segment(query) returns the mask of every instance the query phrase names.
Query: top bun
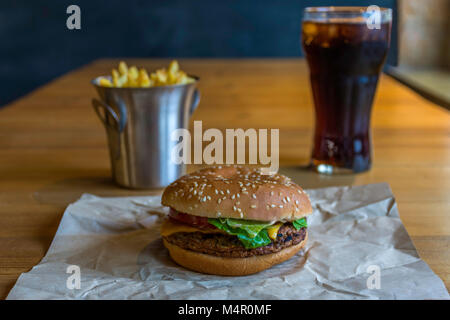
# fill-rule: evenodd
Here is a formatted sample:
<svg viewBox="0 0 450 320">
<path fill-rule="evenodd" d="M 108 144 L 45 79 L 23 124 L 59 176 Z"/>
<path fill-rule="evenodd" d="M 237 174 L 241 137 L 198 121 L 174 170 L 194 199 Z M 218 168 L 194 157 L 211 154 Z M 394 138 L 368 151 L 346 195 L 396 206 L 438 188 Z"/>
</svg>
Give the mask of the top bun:
<svg viewBox="0 0 450 320">
<path fill-rule="evenodd" d="M 308 196 L 301 187 L 291 181 L 288 177 L 278 174 L 263 174 L 260 168 L 233 166 L 214 166 L 191 173 L 180 178 L 166 188 L 162 196 L 162 204 L 180 212 L 203 217 L 216 218 L 220 217 L 264 221 L 292 221 L 306 216 L 312 213 L 312 207 Z"/>
</svg>

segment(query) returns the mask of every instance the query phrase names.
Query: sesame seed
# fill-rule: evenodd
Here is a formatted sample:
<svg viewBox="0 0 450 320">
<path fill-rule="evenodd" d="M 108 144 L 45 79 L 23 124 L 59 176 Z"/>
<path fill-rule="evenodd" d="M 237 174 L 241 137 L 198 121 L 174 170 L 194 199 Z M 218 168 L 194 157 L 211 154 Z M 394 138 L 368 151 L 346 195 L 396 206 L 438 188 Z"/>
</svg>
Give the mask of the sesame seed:
<svg viewBox="0 0 450 320">
<path fill-rule="evenodd" d="M 279 208 L 283 208 L 283 205 L 279 205 Z"/>
<path fill-rule="evenodd" d="M 274 194 L 273 190 L 272 192 L 271 190 L 270 195 L 273 196 Z"/>
<path fill-rule="evenodd" d="M 290 202 L 290 200 L 289 196 L 286 196 L 287 203 L 288 202 Z"/>
<path fill-rule="evenodd" d="M 257 199 L 256 194 L 252 194 L 252 197 L 255 199 Z"/>
<path fill-rule="evenodd" d="M 235 195 L 233 194 L 231 197 L 231 199 L 235 199 Z"/>
<path fill-rule="evenodd" d="M 217 189 L 215 189 L 215 193 L 218 194 L 219 193 Z"/>
<path fill-rule="evenodd" d="M 207 198 L 205 195 L 202 200 L 204 202 L 206 202 Z"/>
<path fill-rule="evenodd" d="M 223 200 L 219 198 L 217 202 L 218 202 L 219 205 L 222 201 Z"/>
<path fill-rule="evenodd" d="M 237 210 L 236 206 L 233 206 L 233 211 L 237 211 Z"/>
<path fill-rule="evenodd" d="M 275 208 L 277 206 L 274 204 L 269 205 L 273 208 Z"/>
<path fill-rule="evenodd" d="M 197 190 L 194 190 L 193 193 L 193 195 L 196 195 L 197 194 Z"/>
<path fill-rule="evenodd" d="M 240 194 L 238 193 L 236 194 L 237 198 L 240 198 Z"/>
<path fill-rule="evenodd" d="M 211 200 L 211 198 L 208 194 L 207 199 L 210 200 Z"/>
<path fill-rule="evenodd" d="M 249 206 L 252 208 L 256 208 L 256 205 L 252 204 L 254 205 Z"/>
<path fill-rule="evenodd" d="M 241 211 L 240 216 L 242 219 L 243 217 L 243 213 Z"/>
</svg>

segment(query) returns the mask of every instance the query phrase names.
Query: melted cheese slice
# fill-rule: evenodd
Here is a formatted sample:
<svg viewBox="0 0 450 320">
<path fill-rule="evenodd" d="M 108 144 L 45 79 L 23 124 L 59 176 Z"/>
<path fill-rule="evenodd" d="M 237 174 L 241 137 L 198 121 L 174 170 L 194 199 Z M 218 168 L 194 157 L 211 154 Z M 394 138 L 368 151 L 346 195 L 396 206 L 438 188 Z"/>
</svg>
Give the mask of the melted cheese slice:
<svg viewBox="0 0 450 320">
<path fill-rule="evenodd" d="M 278 223 L 271 226 L 267 228 L 268 235 L 272 240 L 276 240 L 279 228 L 283 225 L 282 223 Z"/>
<path fill-rule="evenodd" d="M 174 222 L 169 219 L 166 219 L 163 223 L 161 227 L 161 235 L 164 237 L 170 236 L 172 234 L 182 232 L 186 232 L 190 233 L 194 232 L 211 233 L 222 233 L 227 234 L 227 233 L 221 230 L 216 228 L 206 229 L 201 229 L 193 227 L 183 224 Z"/>
</svg>

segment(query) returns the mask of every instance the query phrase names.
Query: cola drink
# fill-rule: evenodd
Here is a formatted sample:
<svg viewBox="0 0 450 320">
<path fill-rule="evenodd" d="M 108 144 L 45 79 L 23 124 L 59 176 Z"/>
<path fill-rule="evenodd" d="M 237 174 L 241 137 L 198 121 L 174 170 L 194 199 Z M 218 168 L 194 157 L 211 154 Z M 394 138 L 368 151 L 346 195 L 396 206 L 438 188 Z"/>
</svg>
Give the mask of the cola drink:
<svg viewBox="0 0 450 320">
<path fill-rule="evenodd" d="M 371 153 L 370 120 L 372 105 L 380 72 L 387 56 L 390 40 L 391 21 L 382 21 L 377 28 L 369 28 L 364 19 L 352 19 L 348 21 L 345 17 L 326 20 L 304 20 L 302 26 L 302 44 L 309 67 L 311 84 L 315 108 L 315 124 L 314 141 L 312 153 L 312 165 L 317 171 L 325 173 L 346 172 L 360 172 L 368 170 L 371 165 Z"/>
</svg>

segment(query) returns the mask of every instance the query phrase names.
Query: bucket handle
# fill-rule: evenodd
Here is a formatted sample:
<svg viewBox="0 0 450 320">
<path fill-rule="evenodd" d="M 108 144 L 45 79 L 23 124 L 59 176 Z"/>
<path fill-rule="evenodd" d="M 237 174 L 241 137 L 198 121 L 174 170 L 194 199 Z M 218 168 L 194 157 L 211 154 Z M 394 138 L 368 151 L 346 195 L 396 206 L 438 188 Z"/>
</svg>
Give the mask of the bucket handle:
<svg viewBox="0 0 450 320">
<path fill-rule="evenodd" d="M 92 99 L 92 104 L 95 111 L 105 127 L 111 127 L 115 130 L 120 134 L 124 130 L 127 118 L 126 112 L 125 108 L 120 108 L 120 118 L 117 114 L 111 107 L 102 101 L 95 99 Z M 118 146 L 116 156 L 117 159 L 120 158 L 120 135 L 118 141 Z M 113 118 L 113 123 L 109 122 L 107 118 L 107 113 Z"/>
<path fill-rule="evenodd" d="M 193 94 L 193 98 L 190 109 L 190 115 L 192 115 L 194 111 L 195 111 L 199 104 L 201 96 L 200 97 L 200 93 L 198 89 L 195 89 Z"/>
<path fill-rule="evenodd" d="M 108 105 L 102 101 L 98 100 L 94 98 L 92 102 L 94 109 L 100 119 L 105 126 L 111 126 L 115 129 L 120 133 L 123 131 L 127 120 L 127 116 L 125 108 L 120 108 L 120 116 Z M 107 121 L 106 114 L 109 114 L 114 120 L 113 124 Z"/>
</svg>

